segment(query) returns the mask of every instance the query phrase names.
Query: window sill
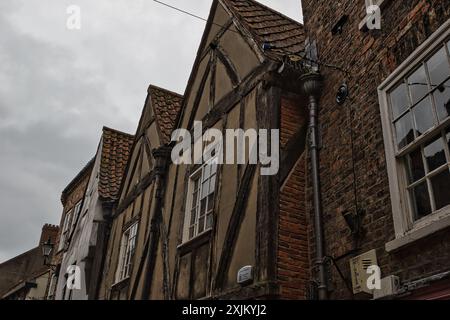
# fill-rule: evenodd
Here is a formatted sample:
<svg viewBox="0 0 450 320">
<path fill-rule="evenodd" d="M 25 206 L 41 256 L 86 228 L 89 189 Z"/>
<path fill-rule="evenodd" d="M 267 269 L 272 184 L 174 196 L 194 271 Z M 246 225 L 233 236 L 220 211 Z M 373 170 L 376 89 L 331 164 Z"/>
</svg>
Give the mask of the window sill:
<svg viewBox="0 0 450 320">
<path fill-rule="evenodd" d="M 177 248 L 180 252 L 182 254 L 192 251 L 192 250 L 197 248 L 210 241 L 212 230 L 211 228 L 191 239 L 179 245 Z"/>
<path fill-rule="evenodd" d="M 411 230 L 402 236 L 395 239 L 385 244 L 385 248 L 387 252 L 393 252 L 410 244 L 420 239 L 422 239 L 446 228 L 450 226 L 450 207 L 446 207 L 440 212 L 436 213 L 429 217 L 427 217 L 431 219 L 424 220 L 428 223 L 420 225 L 417 225 Z"/>
</svg>

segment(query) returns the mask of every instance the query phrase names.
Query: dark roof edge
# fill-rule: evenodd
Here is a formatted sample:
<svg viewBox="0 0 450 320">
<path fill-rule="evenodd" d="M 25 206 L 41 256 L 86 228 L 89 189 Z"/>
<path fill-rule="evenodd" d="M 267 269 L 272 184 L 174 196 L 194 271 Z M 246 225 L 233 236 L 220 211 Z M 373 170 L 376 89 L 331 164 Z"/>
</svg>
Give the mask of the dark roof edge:
<svg viewBox="0 0 450 320">
<path fill-rule="evenodd" d="M 63 205 L 64 205 L 69 192 L 73 190 L 73 189 L 90 171 L 91 170 L 95 160 L 95 155 L 81 170 L 72 180 L 65 188 L 62 192 L 61 197 L 61 201 Z"/>
</svg>

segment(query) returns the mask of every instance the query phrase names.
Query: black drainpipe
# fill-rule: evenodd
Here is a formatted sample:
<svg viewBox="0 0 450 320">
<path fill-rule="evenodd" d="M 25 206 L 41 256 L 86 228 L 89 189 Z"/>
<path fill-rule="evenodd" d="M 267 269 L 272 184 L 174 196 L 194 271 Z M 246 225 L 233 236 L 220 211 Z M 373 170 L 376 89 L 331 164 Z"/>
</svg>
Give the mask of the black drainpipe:
<svg viewBox="0 0 450 320">
<path fill-rule="evenodd" d="M 309 129 L 310 143 L 309 147 L 310 155 L 313 192 L 314 216 L 315 245 L 316 249 L 316 258 L 314 264 L 318 272 L 317 280 L 318 300 L 324 300 L 328 299 L 328 293 L 326 273 L 322 216 L 320 188 L 318 148 L 317 124 L 318 106 L 318 101 L 321 95 L 322 89 L 322 76 L 318 73 L 314 72 L 305 74 L 300 78 L 302 87 L 302 90 L 308 99 L 309 117 Z"/>
</svg>

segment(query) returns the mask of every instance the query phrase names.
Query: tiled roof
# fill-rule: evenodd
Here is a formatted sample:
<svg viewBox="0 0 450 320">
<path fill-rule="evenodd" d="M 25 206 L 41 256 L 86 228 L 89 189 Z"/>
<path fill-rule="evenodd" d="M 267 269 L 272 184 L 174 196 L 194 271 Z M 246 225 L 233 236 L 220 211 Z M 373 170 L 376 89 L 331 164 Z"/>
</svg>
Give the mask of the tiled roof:
<svg viewBox="0 0 450 320">
<path fill-rule="evenodd" d="M 154 112 L 155 112 L 156 120 L 161 132 L 162 138 L 164 143 L 170 142 L 172 132 L 175 128 L 176 122 L 182 106 L 183 96 L 168 90 L 152 85 L 150 85 L 149 89 L 149 93 Z"/>
<path fill-rule="evenodd" d="M 269 58 L 277 58 L 284 55 L 283 51 L 291 53 L 299 53 L 304 49 L 305 35 L 304 29 L 302 24 L 268 7 L 253 0 L 222 0 L 225 5 L 230 9 L 243 26 L 253 37 L 260 49 L 265 42 L 276 48 L 272 50 L 264 52 Z M 300 1 L 299 3 L 299 11 L 300 9 Z"/>
<path fill-rule="evenodd" d="M 99 194 L 102 200 L 111 201 L 117 200 L 122 177 L 127 164 L 131 148 L 134 140 L 134 136 L 129 134 L 105 127 L 103 128 L 102 151 L 99 176 Z"/>
</svg>

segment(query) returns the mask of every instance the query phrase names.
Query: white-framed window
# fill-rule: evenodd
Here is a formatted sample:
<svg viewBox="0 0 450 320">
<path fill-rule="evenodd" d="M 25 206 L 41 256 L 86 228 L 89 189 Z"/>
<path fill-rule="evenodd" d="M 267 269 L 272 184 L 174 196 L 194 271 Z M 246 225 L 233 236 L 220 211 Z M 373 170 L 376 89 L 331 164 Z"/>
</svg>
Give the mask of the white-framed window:
<svg viewBox="0 0 450 320">
<path fill-rule="evenodd" d="M 125 230 L 122 236 L 120 252 L 119 257 L 119 262 L 116 274 L 116 282 L 119 282 L 127 278 L 131 275 L 131 272 L 136 243 L 138 227 L 138 222 L 135 222 L 129 227 Z"/>
<path fill-rule="evenodd" d="M 380 108 L 382 119 L 384 139 L 396 238 L 401 238 L 417 230 L 415 235 L 397 242 L 388 246 L 392 249 L 409 242 L 416 238 L 424 236 L 439 229 L 435 221 L 443 228 L 450 220 L 450 25 L 448 21 L 409 57 L 379 88 Z"/>
<path fill-rule="evenodd" d="M 64 218 L 63 228 L 61 234 L 59 241 L 58 251 L 62 250 L 63 249 L 65 245 L 65 241 L 67 240 L 71 227 L 72 223 L 73 211 L 72 209 L 68 211 L 67 211 Z"/>
<path fill-rule="evenodd" d="M 213 222 L 213 217 L 215 198 L 216 193 L 215 191 L 216 187 L 218 160 L 216 156 L 197 169 L 190 176 L 188 188 L 188 195 L 186 208 L 183 238 L 183 242 L 190 240 L 212 228 Z"/>
</svg>

